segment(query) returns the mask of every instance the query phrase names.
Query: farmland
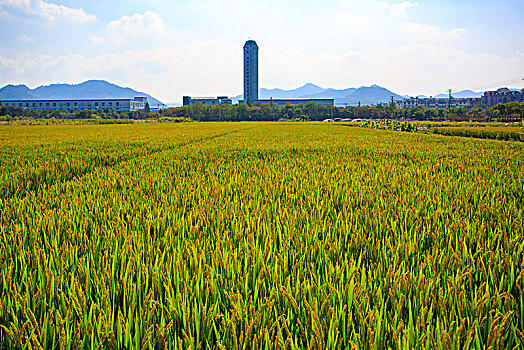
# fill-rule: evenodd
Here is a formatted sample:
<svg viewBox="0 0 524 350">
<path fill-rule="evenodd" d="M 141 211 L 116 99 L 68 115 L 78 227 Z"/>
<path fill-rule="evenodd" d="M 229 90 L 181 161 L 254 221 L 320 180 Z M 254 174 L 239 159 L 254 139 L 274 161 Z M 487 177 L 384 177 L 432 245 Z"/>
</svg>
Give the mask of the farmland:
<svg viewBox="0 0 524 350">
<path fill-rule="evenodd" d="M 312 123 L 218 123 L 144 124 L 114 125 L 0 126 L 0 342 L 2 348 L 64 349 L 83 348 L 255 349 L 262 348 L 322 349 L 353 348 L 496 349 L 524 347 L 524 146 L 522 142 L 486 140 Z"/>
<path fill-rule="evenodd" d="M 432 131 L 439 134 L 468 137 L 491 139 L 503 140 L 524 141 L 524 128 L 514 124 L 513 125 L 503 126 L 465 126 L 439 127 L 439 126 L 432 128 Z"/>
</svg>

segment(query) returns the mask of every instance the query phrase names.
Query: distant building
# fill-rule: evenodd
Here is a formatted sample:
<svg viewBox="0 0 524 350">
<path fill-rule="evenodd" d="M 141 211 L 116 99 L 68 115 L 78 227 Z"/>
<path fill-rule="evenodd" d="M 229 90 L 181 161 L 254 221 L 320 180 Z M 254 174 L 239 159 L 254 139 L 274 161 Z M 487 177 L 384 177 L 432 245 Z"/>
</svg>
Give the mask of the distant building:
<svg viewBox="0 0 524 350">
<path fill-rule="evenodd" d="M 239 103 L 247 103 L 249 97 L 253 105 L 257 103 L 270 103 L 269 99 L 259 99 L 258 81 L 258 52 L 259 48 L 257 44 L 254 40 L 247 40 L 243 48 L 244 81 L 243 98 Z M 227 104 L 231 104 L 232 100 L 223 95 L 216 98 L 212 97 L 195 98 L 188 96 L 183 96 L 183 106 L 187 106 L 198 102 L 209 105 Z M 334 99 L 302 99 L 273 99 L 273 104 L 278 105 L 284 105 L 288 103 L 295 105 L 300 104 L 305 104 L 310 102 L 314 102 L 321 105 L 334 105 Z"/>
<path fill-rule="evenodd" d="M 423 107 L 435 109 L 441 108 L 456 107 L 472 107 L 476 106 L 481 103 L 481 98 L 451 98 L 451 102 L 448 98 L 431 98 L 407 98 L 397 102 L 397 105 L 402 108 L 413 108 L 418 106 Z"/>
<path fill-rule="evenodd" d="M 280 105 L 293 104 L 291 105 L 306 104 L 312 102 L 316 103 L 320 105 L 334 105 L 334 99 L 300 99 L 296 98 L 298 99 L 272 99 L 274 100 L 266 99 L 259 99 L 253 102 L 253 103 L 257 103 L 268 104 L 272 101 L 274 105 Z M 241 100 L 240 99 L 239 103 L 245 103 L 245 101 Z"/>
<path fill-rule="evenodd" d="M 249 97 L 250 97 L 252 104 L 261 103 L 270 103 L 270 99 L 259 99 L 258 81 L 258 54 L 259 48 L 257 44 L 254 40 L 247 40 L 243 48 L 244 60 L 244 87 L 243 100 L 240 100 L 239 103 L 247 103 Z M 305 104 L 309 102 L 314 102 L 323 105 L 334 105 L 334 99 L 273 99 L 272 102 L 276 105 L 284 105 L 288 103 L 295 105 L 300 104 Z"/>
<path fill-rule="evenodd" d="M 254 104 L 258 97 L 258 50 L 259 50 L 258 46 L 254 40 L 247 40 L 243 48 L 244 56 L 244 92 L 243 97 L 246 102 L 249 96 Z"/>
<path fill-rule="evenodd" d="M 203 104 L 211 105 L 226 104 L 232 104 L 232 100 L 230 99 L 226 96 L 219 96 L 215 98 L 213 97 L 197 97 L 183 96 L 183 106 L 186 106 L 199 102 Z"/>
<path fill-rule="evenodd" d="M 65 110 L 72 111 L 105 109 L 106 108 L 114 109 L 118 112 L 123 111 L 137 111 L 145 108 L 147 101 L 147 97 L 136 97 L 133 99 L 66 99 L 30 100 L 18 100 L 10 99 L 1 101 L 1 105 L 11 107 L 18 107 L 37 110 Z"/>
<path fill-rule="evenodd" d="M 524 102 L 524 89 L 517 91 L 513 91 L 506 88 L 501 88 L 496 91 L 489 91 L 484 93 L 481 99 L 483 106 L 488 107 L 501 103 L 518 102 Z"/>
</svg>

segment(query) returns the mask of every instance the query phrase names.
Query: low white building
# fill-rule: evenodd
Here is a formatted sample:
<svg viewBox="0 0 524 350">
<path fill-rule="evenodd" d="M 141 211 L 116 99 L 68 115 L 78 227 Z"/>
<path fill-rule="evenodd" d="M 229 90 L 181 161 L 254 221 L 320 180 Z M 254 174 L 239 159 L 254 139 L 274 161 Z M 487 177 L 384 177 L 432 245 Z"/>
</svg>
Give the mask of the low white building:
<svg viewBox="0 0 524 350">
<path fill-rule="evenodd" d="M 137 111 L 145 108 L 147 101 L 147 97 L 134 97 L 136 98 L 118 99 L 66 99 L 30 100 L 16 100 L 12 99 L 0 101 L 0 105 L 11 107 L 19 107 L 28 109 L 41 110 L 93 110 L 109 108 L 118 111 Z"/>
</svg>

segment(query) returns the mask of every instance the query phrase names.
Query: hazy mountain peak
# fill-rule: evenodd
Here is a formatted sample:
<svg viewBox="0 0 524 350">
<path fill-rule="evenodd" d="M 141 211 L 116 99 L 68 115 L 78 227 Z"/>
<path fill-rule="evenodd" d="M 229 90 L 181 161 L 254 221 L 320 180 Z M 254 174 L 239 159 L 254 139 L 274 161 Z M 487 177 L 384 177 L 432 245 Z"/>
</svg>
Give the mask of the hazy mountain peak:
<svg viewBox="0 0 524 350">
<path fill-rule="evenodd" d="M 24 84 L 19 84 L 15 85 L 13 84 L 9 84 L 4 87 L 9 88 L 19 88 L 30 89 Z"/>
<path fill-rule="evenodd" d="M 300 88 L 314 88 L 323 89 L 320 86 L 310 83 L 306 83 L 305 85 Z"/>
<path fill-rule="evenodd" d="M 478 98 L 482 96 L 484 92 L 476 92 L 469 90 L 461 90 L 463 91 L 456 92 L 452 92 L 452 97 L 455 98 Z M 437 98 L 449 98 L 449 94 L 439 94 L 433 97 Z"/>
<path fill-rule="evenodd" d="M 304 85 L 303 86 L 293 90 L 291 91 L 301 92 L 299 93 L 306 94 L 316 93 L 326 90 L 321 87 L 318 86 L 311 83 L 308 83 Z"/>
</svg>

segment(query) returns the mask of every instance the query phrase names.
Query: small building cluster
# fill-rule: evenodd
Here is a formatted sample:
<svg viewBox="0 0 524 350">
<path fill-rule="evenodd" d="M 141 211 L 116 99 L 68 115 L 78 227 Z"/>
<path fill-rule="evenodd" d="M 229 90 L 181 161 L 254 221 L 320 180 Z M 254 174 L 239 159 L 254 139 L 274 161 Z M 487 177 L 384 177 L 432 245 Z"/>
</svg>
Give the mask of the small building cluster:
<svg viewBox="0 0 524 350">
<path fill-rule="evenodd" d="M 183 106 L 187 106 L 198 102 L 203 104 L 210 105 L 228 104 L 232 104 L 232 100 L 226 96 L 219 96 L 215 98 L 213 97 L 197 97 L 183 96 Z"/>
<path fill-rule="evenodd" d="M 403 100 L 397 102 L 398 106 L 402 108 L 413 108 L 418 106 L 423 107 L 431 108 L 466 107 L 473 107 L 478 105 L 482 102 L 480 98 L 450 98 L 452 99 L 444 98 L 420 98 L 416 97 L 414 98 L 407 98 Z"/>
<path fill-rule="evenodd" d="M 506 88 L 501 88 L 496 91 L 485 92 L 481 98 L 483 106 L 492 106 L 496 104 L 502 103 L 517 102 L 524 102 L 524 89 L 517 91 L 513 91 Z"/>
<path fill-rule="evenodd" d="M 418 106 L 430 108 L 467 107 L 469 108 L 481 105 L 484 107 L 490 107 L 499 103 L 520 102 L 524 102 L 524 89 L 518 91 L 514 91 L 507 88 L 501 88 L 495 91 L 487 91 L 479 98 L 431 98 L 421 98 L 415 97 L 407 98 L 397 102 L 398 107 L 405 108 L 413 108 Z"/>
<path fill-rule="evenodd" d="M 63 100 L 65 99 L 31 100 L 2 100 L 0 104 L 10 107 L 19 107 L 37 110 L 66 110 L 70 111 L 93 110 L 109 108 L 118 111 L 116 112 L 127 111 L 137 111 L 145 108 L 147 101 L 147 97 L 136 97 L 132 99 L 71 99 Z"/>
</svg>

